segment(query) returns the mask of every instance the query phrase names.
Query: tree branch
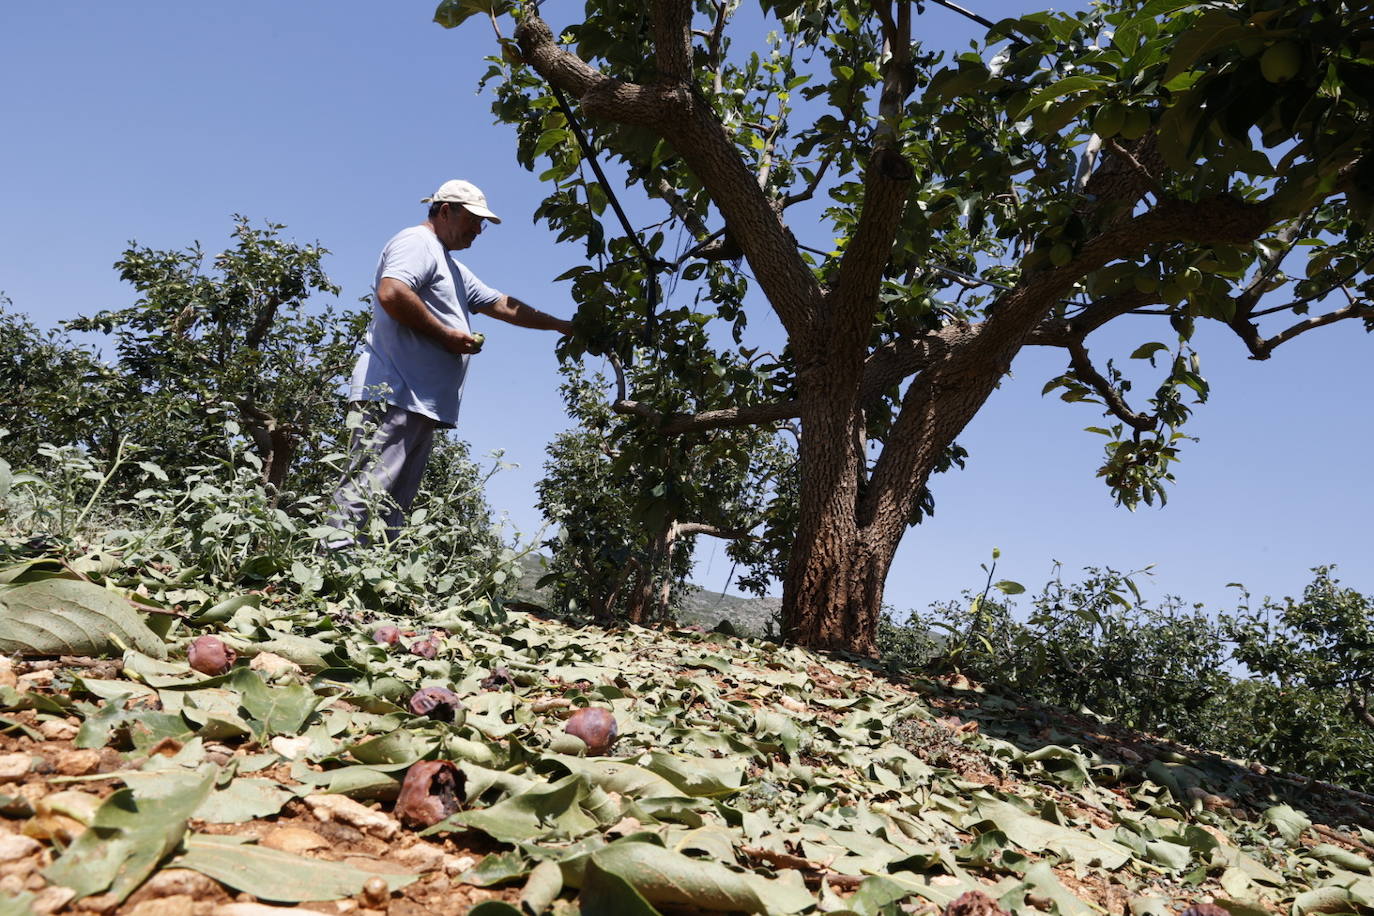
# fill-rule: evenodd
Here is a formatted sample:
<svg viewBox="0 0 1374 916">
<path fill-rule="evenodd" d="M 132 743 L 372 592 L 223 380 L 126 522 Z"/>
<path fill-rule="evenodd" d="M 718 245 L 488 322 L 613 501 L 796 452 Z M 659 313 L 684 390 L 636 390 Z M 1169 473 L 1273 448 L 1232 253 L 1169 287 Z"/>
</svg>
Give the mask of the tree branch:
<svg viewBox="0 0 1374 916">
<path fill-rule="evenodd" d="M 697 414 L 677 414 L 665 415 L 642 402 L 621 399 L 611 403 L 612 410 L 617 413 L 638 416 L 659 424 L 659 430 L 662 434 L 671 436 L 722 428 L 730 428 L 766 424 L 799 417 L 801 413 L 799 401 L 776 402 L 701 412 Z"/>
<path fill-rule="evenodd" d="M 709 106 L 697 93 L 689 80 L 647 87 L 611 80 L 555 43 L 551 28 L 535 13 L 528 9 L 517 26 L 516 35 L 523 57 L 551 83 L 580 96 L 584 112 L 614 122 L 649 126 L 672 145 L 719 209 L 733 238 L 738 242 L 759 285 L 790 336 L 803 336 L 814 326 L 822 301 L 819 283 L 798 250 L 795 237 L 788 231 L 738 152 L 731 137 Z"/>
<path fill-rule="evenodd" d="M 1309 318 L 1299 322 L 1270 338 L 1262 338 L 1253 324 L 1247 322 L 1243 327 L 1254 333 L 1238 333 L 1250 351 L 1253 359 L 1260 360 L 1268 359 L 1277 347 L 1308 331 L 1344 320 L 1354 318 L 1374 320 L 1374 305 L 1365 302 L 1353 301 L 1345 307 L 1326 314 Z"/>
<path fill-rule="evenodd" d="M 673 534 L 679 536 L 702 534 L 726 540 L 737 540 L 748 536 L 753 526 L 732 528 L 724 528 L 706 523 L 694 522 L 676 522 L 673 527 Z"/>
<path fill-rule="evenodd" d="M 660 79 L 676 84 L 690 81 L 692 76 L 692 40 L 691 25 L 693 6 L 691 0 L 653 0 L 652 5 L 654 15 L 655 55 Z"/>
<path fill-rule="evenodd" d="M 811 346 L 829 350 L 855 343 L 861 343 L 868 333 L 877 307 L 877 294 L 883 272 L 890 259 L 892 242 L 903 212 L 914 173 L 909 163 L 895 150 L 880 146 L 875 152 L 867 170 L 863 207 L 853 234 L 845 248 L 830 299 L 831 318 L 821 339 L 807 341 Z"/>
<path fill-rule="evenodd" d="M 796 204 L 810 200 L 814 195 L 835 157 L 834 151 L 828 151 L 823 157 L 811 181 L 803 191 L 785 197 L 782 202 L 782 207 L 785 209 Z"/>
<path fill-rule="evenodd" d="M 1097 391 L 1112 414 L 1133 428 L 1141 432 L 1147 432 L 1156 428 L 1158 422 L 1157 418 L 1133 411 L 1125 401 L 1120 390 L 1096 370 L 1091 361 L 1085 345 L 1081 339 L 1070 342 L 1068 346 L 1072 368 L 1079 378 Z"/>
<path fill-rule="evenodd" d="M 1374 716 L 1370 712 L 1367 705 L 1367 695 L 1356 685 L 1352 684 L 1350 688 L 1350 706 L 1357 719 L 1370 728 L 1374 730 Z"/>
<path fill-rule="evenodd" d="M 587 114 L 621 123 L 654 126 L 671 116 L 670 98 L 657 87 L 640 85 L 611 79 L 575 55 L 559 47 L 549 26 L 537 14 L 527 13 L 517 24 L 515 35 L 522 58 L 550 83 L 578 97 Z"/>
<path fill-rule="evenodd" d="M 1160 198 L 1165 197 L 1165 191 L 1159 182 L 1133 154 L 1124 148 L 1114 139 L 1107 139 L 1106 144 L 1107 148 L 1126 162 L 1148 188 Z"/>
</svg>

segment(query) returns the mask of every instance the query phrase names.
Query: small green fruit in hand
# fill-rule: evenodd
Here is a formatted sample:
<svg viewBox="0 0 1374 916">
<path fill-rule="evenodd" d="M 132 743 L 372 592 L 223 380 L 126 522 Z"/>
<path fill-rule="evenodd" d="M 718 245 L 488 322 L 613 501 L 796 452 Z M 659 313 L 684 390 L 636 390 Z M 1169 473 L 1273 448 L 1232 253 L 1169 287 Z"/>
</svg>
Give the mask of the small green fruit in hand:
<svg viewBox="0 0 1374 916">
<path fill-rule="evenodd" d="M 1293 41 L 1278 41 L 1269 47 L 1260 58 L 1260 68 L 1265 79 L 1272 83 L 1282 83 L 1298 75 L 1301 65 L 1301 50 Z"/>
<path fill-rule="evenodd" d="M 474 345 L 474 353 L 481 352 L 485 341 L 485 335 L 482 333 L 477 333 L 473 335 Z"/>
</svg>

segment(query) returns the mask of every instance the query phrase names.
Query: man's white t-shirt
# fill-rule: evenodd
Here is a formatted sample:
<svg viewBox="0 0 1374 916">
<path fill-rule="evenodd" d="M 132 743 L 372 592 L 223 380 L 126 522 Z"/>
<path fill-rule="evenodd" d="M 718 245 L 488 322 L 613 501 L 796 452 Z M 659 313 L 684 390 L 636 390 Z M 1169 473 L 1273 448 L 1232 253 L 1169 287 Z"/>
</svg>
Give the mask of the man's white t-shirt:
<svg viewBox="0 0 1374 916">
<path fill-rule="evenodd" d="M 386 244 L 380 257 L 373 288 L 373 317 L 365 338 L 363 351 L 352 374 L 350 400 L 382 400 L 406 410 L 432 418 L 441 426 L 457 425 L 469 356 L 450 353 L 436 342 L 397 322 L 381 306 L 375 293 L 383 278 L 395 278 L 413 289 L 435 317 L 448 326 L 470 333 L 470 316 L 499 302 L 503 294 L 483 284 L 470 270 L 452 258 L 429 227 L 424 225 L 403 229 Z"/>
</svg>

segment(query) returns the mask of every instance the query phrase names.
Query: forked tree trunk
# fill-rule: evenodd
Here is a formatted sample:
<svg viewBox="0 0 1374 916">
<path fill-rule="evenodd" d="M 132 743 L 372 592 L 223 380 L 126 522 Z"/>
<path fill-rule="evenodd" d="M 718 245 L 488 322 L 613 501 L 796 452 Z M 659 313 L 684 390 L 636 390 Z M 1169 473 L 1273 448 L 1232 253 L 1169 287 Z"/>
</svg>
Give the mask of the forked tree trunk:
<svg viewBox="0 0 1374 916">
<path fill-rule="evenodd" d="M 858 431 L 863 429 L 862 412 L 853 410 L 844 425 L 833 420 L 846 412 L 833 402 L 816 410 L 810 432 L 803 416 L 801 518 L 785 578 L 782 611 L 785 637 L 807 647 L 875 655 L 885 580 L 919 495 L 945 450 L 987 400 L 1015 350 L 1014 343 L 978 362 L 978 369 L 956 374 L 934 374 L 913 384 L 904 397 L 901 416 L 884 448 L 898 450 L 882 459 L 868 478 L 867 456 Z"/>
<path fill-rule="evenodd" d="M 833 532 L 822 532 L 808 555 L 790 564 L 784 587 L 782 612 L 787 638 L 805 646 L 873 655 L 877 650 L 877 627 L 885 580 L 891 564 L 892 549 L 874 549 L 859 532 L 838 536 Z"/>
<path fill-rule="evenodd" d="M 859 525 L 860 483 L 867 473 L 862 413 L 855 408 L 856 384 L 847 389 L 816 390 L 804 404 L 799 454 L 802 478 L 798 527 L 784 582 L 782 614 L 784 638 L 810 648 L 844 650 L 870 655 L 876 651 L 876 614 L 871 610 L 880 606 L 889 561 L 880 561 L 885 551 L 872 551 L 867 534 Z"/>
</svg>

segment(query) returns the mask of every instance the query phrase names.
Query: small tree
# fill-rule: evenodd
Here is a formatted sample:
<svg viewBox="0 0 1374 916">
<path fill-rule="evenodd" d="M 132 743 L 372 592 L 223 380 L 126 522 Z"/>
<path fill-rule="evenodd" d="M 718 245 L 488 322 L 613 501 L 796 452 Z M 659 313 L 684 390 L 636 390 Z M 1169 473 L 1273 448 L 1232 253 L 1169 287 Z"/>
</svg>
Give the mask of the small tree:
<svg viewBox="0 0 1374 916">
<path fill-rule="evenodd" d="M 1266 601 L 1256 610 L 1243 609 L 1230 623 L 1230 635 L 1236 642 L 1235 658 L 1259 676 L 1283 688 L 1299 685 L 1312 691 L 1341 697 L 1356 722 L 1374 730 L 1374 715 L 1370 709 L 1370 696 L 1374 689 L 1374 599 L 1351 588 L 1341 587 L 1332 567 L 1319 567 L 1300 601 L 1289 598 L 1281 605 Z"/>
<path fill-rule="evenodd" d="M 773 435 L 755 429 L 725 430 L 665 440 L 639 417 L 615 414 L 608 406 L 603 378 L 587 378 L 576 367 L 567 367 L 564 395 L 578 428 L 561 434 L 550 447 L 545 476 L 538 485 L 541 510 L 560 526 L 557 536 L 548 542 L 553 554 L 552 570 L 544 582 L 554 583 L 559 601 L 601 618 L 621 616 L 637 624 L 668 616 L 685 590 L 698 535 L 726 538 L 737 560 L 763 562 L 754 531 L 762 526 L 772 490 L 791 462 L 791 455 Z M 618 378 L 623 387 L 627 374 L 637 401 L 665 398 L 662 377 L 643 368 L 632 369 Z"/>
<path fill-rule="evenodd" d="M 110 410 L 112 403 L 109 392 L 114 376 L 92 350 L 74 343 L 59 331 L 42 332 L 21 313 L 10 311 L 11 301 L 0 295 L 0 428 L 8 431 L 0 440 L 0 457 L 15 465 L 32 462 L 41 443 L 79 444 L 102 453 L 109 453 L 118 429 Z"/>
<path fill-rule="evenodd" d="M 216 434 L 206 415 L 227 408 L 236 413 L 263 466 L 263 481 L 280 491 L 304 448 L 313 443 L 331 451 L 337 444 L 332 437 L 311 434 L 341 429 L 342 405 L 335 388 L 352 360 L 367 315 L 363 310 L 337 316 L 332 307 L 306 309 L 313 295 L 339 293 L 320 265 L 327 250 L 317 244 L 303 245 L 281 239 L 282 225 L 269 223 L 256 229 L 242 216 L 235 217 L 234 245 L 213 258 L 207 271 L 207 257 L 198 244 L 184 251 L 156 250 L 131 244 L 115 266 L 141 297 L 133 305 L 69 322 L 72 329 L 101 331 L 115 336 L 117 353 L 112 392 L 123 431 L 150 452 L 153 459 L 168 469 L 185 466 Z M 317 491 L 333 485 L 328 473 L 314 461 L 305 463 L 310 480 L 299 482 Z"/>
</svg>

